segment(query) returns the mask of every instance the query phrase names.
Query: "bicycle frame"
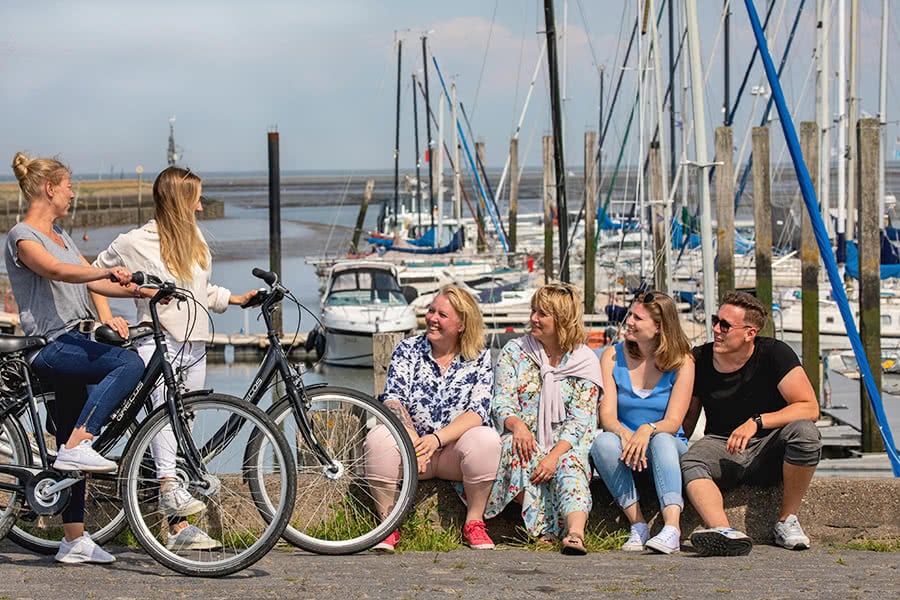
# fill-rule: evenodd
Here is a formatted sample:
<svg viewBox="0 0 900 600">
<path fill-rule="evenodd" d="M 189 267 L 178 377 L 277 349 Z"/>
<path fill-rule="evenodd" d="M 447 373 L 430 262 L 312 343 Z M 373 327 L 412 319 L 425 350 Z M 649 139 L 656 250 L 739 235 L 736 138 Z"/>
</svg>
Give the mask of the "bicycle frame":
<svg viewBox="0 0 900 600">
<path fill-rule="evenodd" d="M 299 429 L 306 443 L 322 466 L 334 470 L 339 468 L 324 447 L 316 438 L 307 416 L 307 410 L 309 402 L 304 383 L 299 372 L 290 365 L 273 324 L 272 315 L 284 298 L 287 290 L 278 281 L 271 287 L 271 291 L 260 307 L 266 327 L 266 336 L 269 343 L 268 350 L 243 399 L 257 406 L 268 389 L 277 371 L 280 375 L 293 409 L 293 413 Z M 327 384 L 322 383 L 310 387 L 322 387 Z"/>
<path fill-rule="evenodd" d="M 201 456 L 190 437 L 186 436 L 185 427 L 187 415 L 184 410 L 183 398 L 205 393 L 209 390 L 198 390 L 182 395 L 176 380 L 172 366 L 166 357 L 168 351 L 157 311 L 159 301 L 172 295 L 171 289 L 160 289 L 150 300 L 150 310 L 153 327 L 154 352 L 137 386 L 109 417 L 106 427 L 94 440 L 93 447 L 102 455 L 112 449 L 131 424 L 136 422 L 140 409 L 145 406 L 149 413 L 153 409 L 150 395 L 161 375 L 166 389 L 166 404 L 172 428 L 186 461 L 189 474 L 201 485 L 205 484 L 204 470 Z M 21 369 L 25 384 L 25 397 L 11 404 L 6 410 L 0 411 L 0 419 L 14 412 L 21 416 L 23 403 L 27 401 L 27 408 L 40 454 L 40 467 L 17 465 L 0 465 L 0 473 L 7 473 L 18 477 L 18 484 L 0 483 L 0 489 L 16 492 L 22 492 L 28 479 L 50 468 L 50 458 L 34 397 L 29 368 L 23 365 Z M 68 477 L 56 484 L 50 491 L 55 492 L 75 484 L 82 478 Z"/>
</svg>

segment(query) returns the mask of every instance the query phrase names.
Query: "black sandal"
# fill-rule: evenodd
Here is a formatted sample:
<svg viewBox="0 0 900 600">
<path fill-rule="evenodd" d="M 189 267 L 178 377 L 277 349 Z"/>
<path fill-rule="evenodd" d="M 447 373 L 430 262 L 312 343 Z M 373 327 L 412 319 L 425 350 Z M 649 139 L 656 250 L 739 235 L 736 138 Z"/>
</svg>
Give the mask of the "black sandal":
<svg viewBox="0 0 900 600">
<path fill-rule="evenodd" d="M 561 540 L 562 548 L 562 554 L 574 556 L 582 556 L 587 554 L 587 551 L 585 547 L 583 538 L 581 536 L 573 534 L 568 534 Z"/>
</svg>

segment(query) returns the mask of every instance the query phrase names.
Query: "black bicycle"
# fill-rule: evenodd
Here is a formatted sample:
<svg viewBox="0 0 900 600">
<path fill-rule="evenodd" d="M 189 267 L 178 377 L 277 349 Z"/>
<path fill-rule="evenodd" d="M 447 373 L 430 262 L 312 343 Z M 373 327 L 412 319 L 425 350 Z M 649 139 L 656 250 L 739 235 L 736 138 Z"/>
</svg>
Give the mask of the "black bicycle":
<svg viewBox="0 0 900 600">
<path fill-rule="evenodd" d="M 134 338 L 152 335 L 156 348 L 137 387 L 119 406 L 92 445 L 99 453 L 120 463 L 118 473 L 107 475 L 57 471 L 50 466 L 53 462 L 39 408 L 53 397 L 45 393 L 34 396 L 28 358 L 47 344 L 42 337 L 0 336 L 0 535 L 9 532 L 13 540 L 44 553 L 55 552 L 63 533 L 59 515 L 68 502 L 71 485 L 85 479 L 88 488 L 86 525 L 96 542 L 105 543 L 128 523 L 138 543 L 157 561 L 183 574 L 199 576 L 223 576 L 252 565 L 275 545 L 290 519 L 296 493 L 295 465 L 291 448 L 269 416 L 255 406 L 239 398 L 202 390 L 182 394 L 171 366 L 157 312 L 157 304 L 165 299 L 187 300 L 188 292 L 149 276 L 143 286 L 158 290 L 150 302 L 151 324 L 132 327 Z M 170 519 L 158 509 L 159 484 L 150 444 L 167 427 L 175 433 L 176 475 L 189 492 L 206 502 L 206 510 L 187 519 L 220 543 L 216 549 L 180 550 L 168 537 Z M 161 377 L 166 393 L 165 405 L 151 411 L 150 393 Z M 125 343 L 111 328 L 99 328 L 94 335 L 102 341 Z M 248 462 L 248 446 L 266 448 L 265 455 Z M 265 488 L 265 502 L 260 502 L 259 484 Z M 135 281 L 144 280 L 143 274 L 134 273 Z"/>
<path fill-rule="evenodd" d="M 373 397 L 352 389 L 321 384 L 306 386 L 298 369 L 289 362 L 273 323 L 272 315 L 286 298 L 305 310 L 273 272 L 253 268 L 253 275 L 268 284 L 269 288 L 260 290 L 243 308 L 259 306 L 265 323 L 268 348 L 243 400 L 257 405 L 274 389 L 276 398 L 267 412 L 282 431 L 292 447 L 296 464 L 297 495 L 289 524 L 284 533 L 285 539 L 304 550 L 325 554 L 348 554 L 368 549 L 381 541 L 402 523 L 414 502 L 418 478 L 417 460 L 411 439 L 398 418 Z M 397 482 L 388 484 L 369 481 L 366 476 L 366 464 L 368 459 L 367 436 L 388 435 L 397 446 L 400 463 Z M 251 473 L 261 473 L 269 452 L 268 441 L 260 436 L 248 449 L 248 461 L 252 464 Z M 264 478 L 258 477 L 249 483 L 261 504 L 270 511 L 274 508 Z M 391 498 L 393 506 L 376 503 L 376 495 Z"/>
</svg>

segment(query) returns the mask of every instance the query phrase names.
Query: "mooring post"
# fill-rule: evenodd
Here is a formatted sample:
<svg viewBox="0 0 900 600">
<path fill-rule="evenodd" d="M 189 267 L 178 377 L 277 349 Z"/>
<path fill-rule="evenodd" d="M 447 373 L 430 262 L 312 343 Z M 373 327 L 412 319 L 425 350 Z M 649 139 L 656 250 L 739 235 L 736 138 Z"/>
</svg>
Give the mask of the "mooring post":
<svg viewBox="0 0 900 600">
<path fill-rule="evenodd" d="M 553 235 L 554 231 L 552 210 L 556 203 L 556 180 L 553 162 L 553 155 L 554 149 L 552 136 L 543 136 L 542 154 L 543 172 L 543 201 L 544 223 L 544 277 L 545 283 L 549 283 L 553 278 L 554 269 L 553 258 Z"/>
<path fill-rule="evenodd" d="M 861 340 L 872 372 L 876 389 L 881 391 L 882 384 L 880 328 L 881 323 L 880 306 L 880 211 L 878 173 L 880 134 L 880 123 L 875 117 L 859 120 L 856 134 L 858 142 L 859 160 L 857 187 L 859 262 L 859 323 Z M 862 452 L 884 452 L 884 445 L 867 390 L 861 381 L 860 389 L 862 444 Z"/>
<path fill-rule="evenodd" d="M 733 146 L 733 135 L 732 128 L 728 126 L 721 126 L 715 130 L 715 153 L 717 165 L 715 175 L 717 222 L 716 234 L 717 244 L 718 278 L 717 284 L 719 305 L 725 293 L 735 289 L 734 250 L 734 235 Z"/>
<path fill-rule="evenodd" d="M 773 308 L 771 192 L 769 138 L 769 130 L 767 126 L 752 128 L 752 148 L 754 160 L 752 169 L 753 177 L 754 223 L 756 236 L 755 251 L 756 273 L 756 296 L 772 315 Z M 759 333 L 764 336 L 774 337 L 774 314 Z"/>
<path fill-rule="evenodd" d="M 269 235 L 270 271 L 277 273 L 280 277 L 282 276 L 280 202 L 280 169 L 279 146 L 279 135 L 277 131 L 269 131 L 268 136 L 268 173 L 269 195 Z M 273 315 L 273 325 L 279 336 L 283 334 L 283 320 L 282 311 L 275 311 Z"/>
<path fill-rule="evenodd" d="M 386 381 L 386 375 L 393 351 L 396 346 L 404 337 L 403 332 L 390 332 L 388 333 L 377 333 L 373 334 L 373 356 L 374 378 L 374 394 L 376 398 L 383 393 Z"/>
<path fill-rule="evenodd" d="M 816 394 L 816 398 L 820 398 L 821 380 L 819 369 L 820 361 L 819 320 L 819 253 L 814 231 L 810 217 L 805 208 L 801 212 L 801 274 L 802 334 L 801 349 L 803 366 Z M 801 122 L 800 127 L 801 150 L 810 176 L 813 188 L 818 192 L 818 145 L 819 141 L 818 128 L 816 122 Z"/>
</svg>

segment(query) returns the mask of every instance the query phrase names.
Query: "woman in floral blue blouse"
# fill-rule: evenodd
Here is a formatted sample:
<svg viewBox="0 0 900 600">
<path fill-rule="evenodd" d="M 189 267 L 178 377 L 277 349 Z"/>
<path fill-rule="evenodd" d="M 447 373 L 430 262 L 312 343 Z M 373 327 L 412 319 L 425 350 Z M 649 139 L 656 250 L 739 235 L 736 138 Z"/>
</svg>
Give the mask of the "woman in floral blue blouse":
<svg viewBox="0 0 900 600">
<path fill-rule="evenodd" d="M 553 542 L 565 531 L 562 541 L 563 554 L 585 555 L 584 532 L 590 505 L 588 452 L 592 441 L 601 381 L 599 362 L 593 352 L 585 346 L 582 302 L 575 287 L 564 284 L 543 286 L 534 294 L 531 303 L 530 334 L 510 341 L 502 349 L 495 372 L 495 386 L 492 410 L 496 426 L 502 433 L 501 462 L 485 514 L 489 518 L 499 513 L 512 501 L 521 502 L 523 522 L 529 534 L 547 543 Z"/>
<path fill-rule="evenodd" d="M 467 509 L 466 521 L 463 528 L 463 539 L 471 548 L 486 549 L 495 547 L 483 523 L 485 506 L 495 478 L 500 454 L 500 437 L 490 425 L 490 407 L 493 379 L 490 352 L 484 348 L 484 323 L 476 301 L 467 291 L 455 286 L 445 286 L 434 299 L 425 315 L 426 333 L 402 340 L 394 350 L 388 369 L 383 401 L 403 422 L 413 441 L 418 459 L 419 479 L 437 478 L 462 482 Z M 379 510 L 386 513 L 393 505 L 400 464 L 399 451 L 384 427 L 373 429 L 366 439 L 366 471 Z M 395 531 L 373 549 L 392 553 L 399 539 L 399 532 Z"/>
</svg>

